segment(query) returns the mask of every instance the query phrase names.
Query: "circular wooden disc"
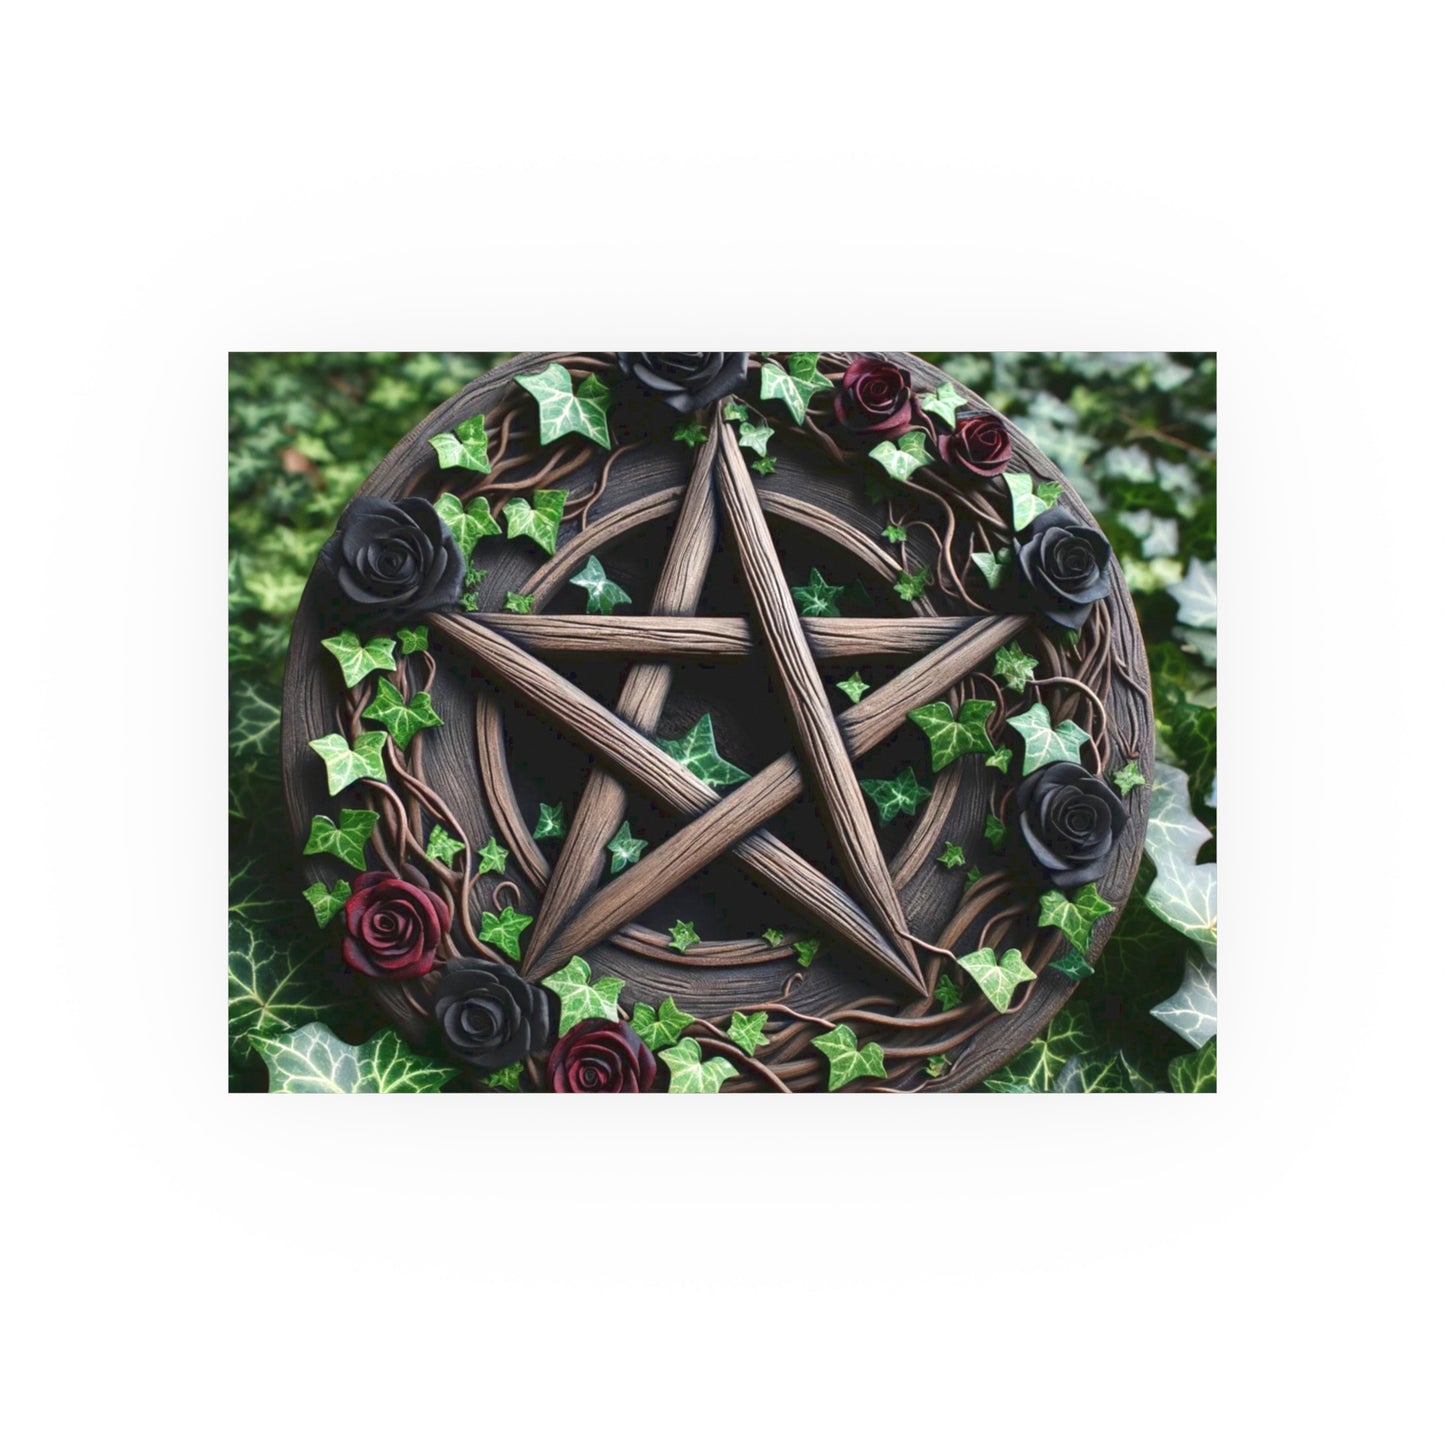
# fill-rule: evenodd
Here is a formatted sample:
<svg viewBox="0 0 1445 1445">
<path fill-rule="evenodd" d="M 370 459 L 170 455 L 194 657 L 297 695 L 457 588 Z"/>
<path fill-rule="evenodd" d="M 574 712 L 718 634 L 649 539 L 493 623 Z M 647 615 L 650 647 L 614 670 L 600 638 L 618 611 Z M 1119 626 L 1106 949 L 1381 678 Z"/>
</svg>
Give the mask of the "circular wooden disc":
<svg viewBox="0 0 1445 1445">
<path fill-rule="evenodd" d="M 906 1087 L 924 1082 L 923 1061 L 961 1031 L 969 1037 L 946 1050 L 957 1066 L 928 1088 L 968 1088 L 997 1068 L 1045 1026 L 1076 985 L 1045 962 L 1064 950 L 1056 934 L 1036 929 L 1039 882 L 978 886 L 990 900 L 948 946 L 952 953 L 1028 943 L 1038 978 L 1011 1013 L 982 1012 L 976 1022 L 927 1027 L 931 1003 L 900 989 L 849 947 L 827 938 L 816 962 L 800 975 L 792 941 L 821 932 L 813 919 L 777 899 L 725 854 L 585 953 L 594 975 L 623 978 L 626 1008 L 672 996 L 684 1011 L 725 1028 L 730 1014 L 782 998 L 796 1014 L 827 1019 L 852 1008 L 857 1037 L 881 1042 L 890 1065 L 907 1064 Z M 433 629 L 431 702 L 446 723 L 423 734 L 425 784 L 443 799 L 473 851 L 493 835 L 510 851 L 504 886 L 494 874 L 473 881 L 467 905 L 472 921 L 507 904 L 535 916 L 558 850 L 531 837 L 540 803 L 562 802 L 570 819 L 596 759 L 548 714 L 488 677 Z M 582 528 L 564 521 L 554 558 L 528 542 L 486 537 L 476 548 L 479 613 L 500 614 L 507 592 L 534 593 L 536 613 L 562 619 L 582 613 L 584 594 L 566 582 L 594 555 L 634 601 L 621 612 L 646 615 L 696 455 L 671 433 L 685 419 L 665 412 L 644 439 L 615 437 L 611 454 L 594 445 L 558 486 L 582 499 L 611 468 Z M 878 465 L 861 454 L 840 461 L 814 438 L 771 418 L 776 473 L 754 480 L 787 581 L 805 583 L 811 567 L 846 585 L 845 614 L 903 618 L 985 615 L 934 587 L 912 604 L 895 593 L 899 551 L 881 538 L 886 508 L 867 499 L 861 480 Z M 922 732 L 904 720 L 886 741 L 855 763 L 858 777 L 889 777 L 909 763 L 933 792 L 917 811 L 877 829 L 912 934 L 934 943 L 965 906 L 964 871 L 936 864 L 944 840 L 956 842 L 988 873 L 995 859 L 983 832 L 991 792 L 1010 785 L 973 754 L 933 776 Z M 794 747 L 795 731 L 760 641 L 743 653 L 674 660 L 657 738 L 675 739 L 708 713 L 721 755 L 753 775 Z M 312 817 L 345 806 L 378 808 L 364 782 L 330 798 L 324 766 L 307 742 L 338 730 L 349 708 L 339 669 L 319 643 L 342 625 L 328 612 L 326 590 L 314 575 L 299 606 L 287 667 L 282 730 L 283 775 L 293 828 L 304 843 Z M 513 433 L 535 426 L 536 406 L 512 381 L 558 360 L 580 365 L 579 357 L 536 353 L 519 356 L 459 391 L 396 445 L 358 494 L 387 500 L 527 482 L 555 460 L 565 442 L 553 443 L 507 476 L 441 468 L 428 438 L 521 400 Z M 1110 562 L 1111 592 L 1096 608 L 1111 657 L 1106 748 L 1118 767 L 1131 756 L 1151 776 L 1153 727 L 1143 644 L 1118 562 Z M 1094 929 L 1088 956 L 1096 959 L 1129 893 L 1141 857 L 1149 787 L 1124 798 L 1128 821 L 1098 891 L 1117 908 Z M 833 879 L 843 877 L 811 783 L 801 799 L 767 822 L 768 831 Z M 752 617 L 752 603 L 727 521 L 721 516 L 698 617 Z M 542 660 L 610 711 L 634 658 L 538 649 Z M 370 984 L 399 1027 L 419 1048 L 428 1043 L 428 977 L 409 985 Z M 816 658 L 835 713 L 849 706 L 834 684 L 857 668 L 875 688 L 917 660 L 917 656 Z M 1086 522 L 1092 519 L 1064 476 L 1014 427 L 1011 468 L 1063 487 L 1059 504 Z M 804 1029 L 771 1066 L 794 1087 L 822 1087 L 823 1063 L 810 1043 Z M 657 846 L 682 822 L 630 788 L 627 815 L 633 832 Z M 945 374 L 906 353 L 878 353 L 911 374 L 915 392 L 938 388 Z M 308 880 L 328 885 L 355 872 L 333 857 L 307 857 Z M 909 565 L 937 567 L 938 551 L 925 528 L 910 532 Z M 677 919 L 691 920 L 703 940 L 679 956 L 664 930 Z M 908 494 L 908 513 L 943 529 L 943 509 Z M 1032 622 L 1017 640 L 1038 657 L 1040 635 Z M 1081 701 L 1066 688 L 1056 694 L 1062 716 Z M 929 696 L 961 701 L 961 687 L 942 687 Z M 761 938 L 770 926 L 788 934 L 780 946 Z M 415 822 L 428 829 L 436 815 L 421 807 Z M 454 917 L 454 945 L 470 950 Z M 987 409 L 982 399 L 958 387 L 969 404 Z M 746 1067 L 733 1085 L 758 1083 Z M 848 361 L 858 353 L 829 353 L 826 361 Z"/>
</svg>

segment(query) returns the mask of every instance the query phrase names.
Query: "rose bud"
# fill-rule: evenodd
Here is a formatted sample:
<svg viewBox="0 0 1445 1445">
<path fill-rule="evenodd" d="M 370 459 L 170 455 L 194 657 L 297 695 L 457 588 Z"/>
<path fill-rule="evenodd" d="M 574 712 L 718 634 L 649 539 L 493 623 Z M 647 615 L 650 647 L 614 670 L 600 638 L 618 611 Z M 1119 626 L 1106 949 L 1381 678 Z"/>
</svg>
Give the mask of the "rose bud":
<svg viewBox="0 0 1445 1445">
<path fill-rule="evenodd" d="M 1060 761 L 1037 770 L 1024 778 L 1017 791 L 1020 830 L 1032 854 L 1055 888 L 1070 888 L 1100 879 L 1107 870 L 1109 856 L 1127 820 L 1126 809 L 1111 787 L 1076 764 Z"/>
<path fill-rule="evenodd" d="M 461 958 L 449 962 L 432 999 L 433 1014 L 449 1053 L 465 1064 L 478 1069 L 498 1069 L 518 1061 L 546 1045 L 553 1025 L 553 995 L 523 979 L 510 964 L 475 958 Z"/>
<path fill-rule="evenodd" d="M 850 363 L 834 396 L 834 411 L 837 422 L 848 430 L 873 440 L 894 440 L 914 423 L 914 408 L 908 375 L 897 367 L 877 359 L 864 357 Z"/>
<path fill-rule="evenodd" d="M 366 498 L 355 499 L 343 513 L 336 530 L 320 550 L 319 563 L 347 601 L 359 607 L 386 612 L 414 613 L 451 606 L 457 602 L 466 568 L 454 536 L 429 501 L 409 496 L 395 503 Z"/>
<path fill-rule="evenodd" d="M 1012 459 L 1012 442 L 1006 426 L 1000 418 L 988 412 L 967 412 L 958 416 L 952 433 L 941 433 L 938 438 L 939 451 L 945 460 L 985 478 L 999 476 Z"/>
<path fill-rule="evenodd" d="M 628 1024 L 604 1019 L 586 1019 L 574 1026 L 553 1048 L 547 1068 L 553 1092 L 582 1092 L 621 1093 L 646 1091 L 655 1080 L 656 1066 L 652 1053 Z"/>
<path fill-rule="evenodd" d="M 639 385 L 647 395 L 665 403 L 680 413 L 687 413 L 710 404 L 740 387 L 746 375 L 748 353 L 632 353 L 618 352 L 617 361 L 622 372 Z"/>
<path fill-rule="evenodd" d="M 367 872 L 358 878 L 344 908 L 345 938 L 341 947 L 346 964 L 370 977 L 401 981 L 418 977 L 432 969 L 438 944 L 450 925 L 450 908 L 445 899 L 429 890 L 420 871 L 408 866 L 406 879 L 382 872 Z"/>
<path fill-rule="evenodd" d="M 1082 627 L 1094 603 L 1106 596 L 1109 590 L 1108 565 L 1113 552 L 1106 538 L 1096 528 L 1081 524 L 1062 507 L 1053 507 L 1034 519 L 1014 541 L 1020 579 L 1028 599 L 1039 612 L 1063 628 L 1076 629 Z"/>
</svg>

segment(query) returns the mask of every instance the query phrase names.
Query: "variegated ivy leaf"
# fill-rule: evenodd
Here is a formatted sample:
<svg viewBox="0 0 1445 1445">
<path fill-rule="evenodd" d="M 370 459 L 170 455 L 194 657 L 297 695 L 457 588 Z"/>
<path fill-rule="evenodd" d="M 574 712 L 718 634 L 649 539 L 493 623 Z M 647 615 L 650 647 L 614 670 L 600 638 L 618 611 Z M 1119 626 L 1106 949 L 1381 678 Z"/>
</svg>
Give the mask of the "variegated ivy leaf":
<svg viewBox="0 0 1445 1445">
<path fill-rule="evenodd" d="M 1204 562 L 1194 556 L 1183 579 L 1164 588 L 1178 605 L 1178 622 L 1188 627 L 1214 630 L 1217 626 L 1217 567 L 1214 561 Z"/>
<path fill-rule="evenodd" d="M 1043 1032 L 1010 1061 L 983 1081 L 985 1089 L 995 1092 L 1049 1092 L 1069 1059 L 1090 1048 L 1094 1042 L 1086 1012 L 1078 1004 L 1069 1004 L 1056 1015 Z"/>
<path fill-rule="evenodd" d="M 1139 767 L 1137 759 L 1130 759 L 1124 768 L 1115 771 L 1112 776 L 1114 784 L 1122 796 L 1127 796 L 1135 787 L 1147 784 L 1148 779 Z"/>
<path fill-rule="evenodd" d="M 1072 948 L 1060 958 L 1051 961 L 1050 966 L 1072 980 L 1079 980 L 1095 972 L 1082 953 L 1077 948 Z"/>
<path fill-rule="evenodd" d="M 1012 498 L 1013 529 L 1016 533 L 1021 532 L 1056 501 L 1059 494 L 1057 484 L 1040 484 L 1040 495 L 1035 495 L 1033 480 L 1030 475 L 1004 473 L 1004 480 Z M 1044 491 L 1046 487 L 1051 488 L 1051 495 Z"/>
<path fill-rule="evenodd" d="M 695 449 L 697 445 L 707 438 L 707 428 L 696 422 L 690 422 L 678 426 L 673 433 L 673 439 L 684 442 L 691 449 Z"/>
<path fill-rule="evenodd" d="M 425 852 L 427 857 L 438 860 L 450 867 L 457 852 L 462 851 L 466 846 L 464 841 L 453 836 L 442 825 L 433 825 L 429 835 Z"/>
<path fill-rule="evenodd" d="M 810 967 L 823 946 L 822 940 L 815 937 L 801 938 L 794 943 L 793 949 L 799 967 L 805 969 Z"/>
<path fill-rule="evenodd" d="M 830 1031 L 813 1039 L 812 1043 L 829 1061 L 828 1091 L 834 1091 L 859 1077 L 886 1077 L 883 1051 L 875 1041 L 860 1047 L 853 1031 L 847 1024 L 840 1024 Z"/>
<path fill-rule="evenodd" d="M 1158 917 L 1196 943 L 1207 961 L 1214 965 L 1217 954 L 1217 863 L 1200 864 L 1188 862 L 1179 853 L 1166 853 L 1156 860 L 1157 874 L 1145 897 L 1146 904 Z"/>
<path fill-rule="evenodd" d="M 452 532 L 465 561 L 469 563 L 476 543 L 485 537 L 501 535 L 501 528 L 492 516 L 486 501 L 480 497 L 474 499 L 464 508 L 460 498 L 453 494 L 445 493 L 438 497 L 435 505 L 436 511 Z"/>
<path fill-rule="evenodd" d="M 574 955 L 565 966 L 542 980 L 544 986 L 558 997 L 561 1008 L 558 1030 L 559 1036 L 586 1018 L 604 1018 L 615 1022 L 618 1018 L 618 1000 L 625 983 L 619 978 L 603 977 L 593 981 L 589 965 L 584 958 Z"/>
<path fill-rule="evenodd" d="M 803 425 L 809 403 L 815 394 L 832 389 L 833 384 L 818 374 L 817 364 L 820 353 L 796 352 L 789 355 L 787 372 L 776 362 L 768 359 L 762 367 L 760 382 L 760 395 L 765 400 L 777 399 L 782 401 L 798 426 Z"/>
<path fill-rule="evenodd" d="M 691 922 L 678 919 L 668 931 L 670 938 L 669 947 L 684 953 L 691 945 L 700 942 L 700 936 Z"/>
<path fill-rule="evenodd" d="M 511 499 L 502 508 L 507 521 L 507 536 L 509 540 L 524 537 L 533 539 L 541 549 L 551 556 L 555 551 L 559 527 L 566 504 L 567 494 L 565 490 L 538 489 L 533 495 L 531 503 L 520 497 Z"/>
<path fill-rule="evenodd" d="M 408 701 L 388 679 L 382 678 L 377 681 L 377 696 L 362 714 L 363 718 L 380 722 L 386 727 L 397 747 L 404 749 L 419 730 L 442 725 L 443 721 L 432 707 L 428 692 L 418 691 Z"/>
<path fill-rule="evenodd" d="M 321 645 L 334 655 L 340 665 L 344 681 L 348 687 L 354 687 L 373 670 L 393 670 L 396 665 L 394 657 L 395 639 L 378 636 L 363 646 L 355 632 L 345 629 L 336 637 L 323 639 Z"/>
<path fill-rule="evenodd" d="M 278 947 L 271 932 L 234 919 L 229 926 L 228 965 L 228 1029 L 231 1051 L 241 1057 L 253 1050 L 256 1038 L 279 1033 L 318 1019 L 333 1008 L 316 990 L 315 980 L 303 961 L 289 947 Z"/>
<path fill-rule="evenodd" d="M 1077 890 L 1071 900 L 1058 890 L 1051 890 L 1040 897 L 1039 927 L 1057 927 L 1075 948 L 1086 954 L 1094 921 L 1114 911 L 1112 906 L 1099 895 L 1095 884 L 1090 883 Z"/>
<path fill-rule="evenodd" d="M 773 475 L 776 471 L 776 461 L 770 456 L 762 456 L 754 459 L 751 463 L 751 469 L 759 475 Z"/>
<path fill-rule="evenodd" d="M 963 702 L 957 714 L 945 701 L 938 701 L 910 711 L 907 716 L 925 733 L 930 742 L 932 767 L 936 773 L 959 757 L 974 753 L 993 754 L 995 748 L 987 733 L 986 723 L 998 704 L 994 700 L 970 699 Z"/>
<path fill-rule="evenodd" d="M 1013 754 L 1011 749 L 1001 748 L 991 754 L 986 760 L 984 766 L 994 768 L 1003 773 L 1007 773 Z"/>
<path fill-rule="evenodd" d="M 934 991 L 933 1000 L 941 1011 L 949 1011 L 959 1006 L 963 996 L 958 984 L 950 975 L 944 973 L 940 977 Z"/>
<path fill-rule="evenodd" d="M 756 452 L 760 457 L 766 454 L 769 440 L 774 434 L 774 429 L 765 423 L 755 424 L 744 420 L 739 429 L 738 436 L 739 444 Z"/>
<path fill-rule="evenodd" d="M 991 554 L 986 552 L 970 554 L 971 559 L 984 575 L 990 590 L 997 588 L 1007 568 L 1013 563 L 1013 553 L 1006 548 Z"/>
<path fill-rule="evenodd" d="M 1079 764 L 1081 747 L 1090 741 L 1090 735 L 1070 720 L 1065 720 L 1055 730 L 1049 709 L 1042 702 L 1034 704 L 1026 713 L 1008 719 L 1008 725 L 1020 735 L 1024 743 L 1023 776 L 1049 763 L 1063 761 Z"/>
<path fill-rule="evenodd" d="M 925 445 L 925 434 L 921 431 L 909 431 L 900 436 L 896 442 L 885 440 L 869 451 L 868 455 L 880 464 L 888 475 L 897 481 L 906 481 L 918 467 L 922 466 L 931 460 Z"/>
<path fill-rule="evenodd" d="M 860 779 L 861 790 L 871 798 L 878 810 L 881 822 L 886 824 L 901 812 L 915 817 L 918 803 L 931 795 L 931 789 L 921 784 L 916 777 L 910 764 L 892 779 Z"/>
<path fill-rule="evenodd" d="M 900 571 L 892 589 L 905 601 L 916 601 L 924 596 L 931 582 L 930 572 L 926 565 L 921 565 L 915 572 Z"/>
<path fill-rule="evenodd" d="M 656 739 L 658 747 L 669 756 L 681 763 L 698 778 L 716 788 L 726 787 L 747 780 L 751 775 L 721 757 L 716 747 L 711 716 L 705 712 L 692 728 L 680 738 L 673 740 Z"/>
<path fill-rule="evenodd" d="M 726 1032 L 736 1045 L 750 1056 L 754 1056 L 765 1039 L 766 1012 L 759 1012 L 748 1015 L 734 1011 Z"/>
<path fill-rule="evenodd" d="M 1033 677 L 1038 660 L 1028 654 L 1017 644 L 1009 644 L 997 651 L 994 660 L 993 675 L 1003 679 L 1004 685 L 1021 695 Z"/>
<path fill-rule="evenodd" d="M 647 1046 L 655 1052 L 676 1043 L 687 1027 L 695 1021 L 693 1017 L 678 1009 L 673 999 L 669 996 L 664 998 L 656 1010 L 644 1003 L 637 1005 L 632 1014 L 631 1026 Z"/>
<path fill-rule="evenodd" d="M 1211 965 L 1199 962 L 1192 955 L 1186 957 L 1184 978 L 1178 990 L 1167 999 L 1150 1010 L 1151 1014 L 1196 1048 L 1200 1048 L 1217 1034 L 1217 996 L 1216 969 Z"/>
<path fill-rule="evenodd" d="M 984 994 L 1000 1013 L 1008 1008 L 1017 985 L 1037 977 L 1024 961 L 1018 949 L 1008 949 L 1000 959 L 992 948 L 986 947 L 956 959 L 960 966 L 972 976 Z"/>
<path fill-rule="evenodd" d="M 955 425 L 958 408 L 968 407 L 967 399 L 957 393 L 951 381 L 947 381 L 934 392 L 921 393 L 917 398 L 920 408 L 937 416 L 944 422 L 946 430 L 952 431 Z"/>
<path fill-rule="evenodd" d="M 859 673 L 855 671 L 850 677 L 837 683 L 836 687 L 846 695 L 855 704 L 861 701 L 864 694 L 870 690 L 870 685 L 863 681 Z"/>
<path fill-rule="evenodd" d="M 1055 1093 L 1116 1093 L 1133 1092 L 1122 1054 L 1116 1050 L 1099 1049 L 1071 1057 L 1061 1070 L 1051 1090 Z"/>
<path fill-rule="evenodd" d="M 719 1092 L 726 1080 L 737 1075 L 738 1069 L 728 1060 L 719 1056 L 702 1060 L 698 1040 L 686 1037 L 672 1047 L 661 1051 L 659 1055 L 669 1069 L 669 1081 L 668 1092 L 673 1094 L 692 1093 L 703 1094 Z"/>
<path fill-rule="evenodd" d="M 518 913 L 507 905 L 500 915 L 487 911 L 483 912 L 477 935 L 482 941 L 493 944 L 515 961 L 520 959 L 519 935 L 533 922 L 533 916 Z"/>
<path fill-rule="evenodd" d="M 581 572 L 569 579 L 569 583 L 583 589 L 587 594 L 585 613 L 611 615 L 616 605 L 629 603 L 633 600 L 618 584 L 609 579 L 597 556 L 589 556 Z"/>
<path fill-rule="evenodd" d="M 477 872 L 480 876 L 489 873 L 504 874 L 509 854 L 508 850 L 500 846 L 495 836 L 490 836 L 485 846 L 479 851 Z"/>
<path fill-rule="evenodd" d="M 964 865 L 966 861 L 964 851 L 960 845 L 952 842 L 944 842 L 944 852 L 935 860 L 949 870 Z"/>
<path fill-rule="evenodd" d="M 748 420 L 749 414 L 747 406 L 734 399 L 729 401 L 724 405 L 723 416 L 725 420 L 744 422 Z"/>
<path fill-rule="evenodd" d="M 521 594 L 507 590 L 504 605 L 504 610 L 518 615 L 532 614 L 534 605 L 534 594 Z"/>
<path fill-rule="evenodd" d="M 330 892 L 322 882 L 313 883 L 303 890 L 303 895 L 312 908 L 319 927 L 324 927 L 335 917 L 343 912 L 352 892 L 349 882 L 343 879 L 336 882 Z"/>
<path fill-rule="evenodd" d="M 1172 1090 L 1177 1093 L 1217 1093 L 1217 1040 L 1212 1038 L 1196 1053 L 1171 1060 L 1168 1067 L 1169 1080 Z"/>
<path fill-rule="evenodd" d="M 352 783 L 367 778 L 384 780 L 386 775 L 381 753 L 387 736 L 384 732 L 363 732 L 356 737 L 354 749 L 348 745 L 346 738 L 338 733 L 310 741 L 308 745 L 326 764 L 329 794 L 333 797 Z"/>
<path fill-rule="evenodd" d="M 485 1086 L 498 1091 L 519 1092 L 523 1065 L 521 1060 L 500 1069 L 492 1071 L 485 1076 L 482 1081 Z"/>
<path fill-rule="evenodd" d="M 483 414 L 463 420 L 455 429 L 455 433 L 443 433 L 429 438 L 430 443 L 436 451 L 441 468 L 461 467 L 483 474 L 490 474 L 491 466 L 488 455 L 486 419 Z"/>
<path fill-rule="evenodd" d="M 572 379 L 565 368 L 554 361 L 540 372 L 518 376 L 517 383 L 537 400 L 539 411 L 539 433 L 541 444 L 547 445 L 570 433 L 576 433 L 607 449 L 611 446 L 607 423 L 607 412 L 610 405 L 610 390 L 592 374 L 584 378 L 574 393 Z"/>
<path fill-rule="evenodd" d="M 541 803 L 539 817 L 532 836 L 537 840 L 566 837 L 567 828 L 564 818 L 563 803 L 552 805 Z"/>
<path fill-rule="evenodd" d="M 790 589 L 797 605 L 799 614 L 804 617 L 837 617 L 841 615 L 835 600 L 847 589 L 843 586 L 830 586 L 817 568 L 812 568 L 807 586 L 794 586 Z"/>
<path fill-rule="evenodd" d="M 364 870 L 366 865 L 364 847 L 371 837 L 379 817 L 376 812 L 363 809 L 341 809 L 338 824 L 323 815 L 313 815 L 308 839 L 303 851 L 305 855 L 330 854 L 359 870 Z"/>
<path fill-rule="evenodd" d="M 1193 864 L 1199 850 L 1212 836 L 1210 830 L 1191 813 L 1188 775 L 1184 770 L 1165 763 L 1156 763 L 1151 791 L 1149 820 L 1146 829 L 1145 850 L 1157 867 L 1165 856 L 1173 855 L 1184 864 Z"/>
<path fill-rule="evenodd" d="M 265 1057 L 270 1077 L 270 1093 L 435 1093 L 459 1071 L 412 1053 L 396 1033 L 389 1029 L 359 1046 L 342 1043 L 325 1024 L 311 1023 L 289 1034 L 257 1040 L 257 1049 Z"/>
<path fill-rule="evenodd" d="M 648 842 L 632 835 L 629 821 L 624 821 L 612 838 L 605 846 L 611 857 L 610 873 L 614 875 L 623 871 L 626 867 L 639 861 L 644 850 L 649 846 Z"/>
<path fill-rule="evenodd" d="M 429 644 L 429 630 L 425 625 L 414 628 L 398 627 L 397 636 L 400 643 L 403 655 L 408 655 L 426 651 Z"/>
</svg>

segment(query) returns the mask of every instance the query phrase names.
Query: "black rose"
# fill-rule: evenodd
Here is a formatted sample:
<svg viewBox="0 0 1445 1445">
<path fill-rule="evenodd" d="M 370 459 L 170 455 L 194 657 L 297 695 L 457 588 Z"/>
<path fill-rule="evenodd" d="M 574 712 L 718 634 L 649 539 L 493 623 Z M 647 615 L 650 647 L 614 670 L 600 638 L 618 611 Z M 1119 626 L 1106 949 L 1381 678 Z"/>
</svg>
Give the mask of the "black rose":
<svg viewBox="0 0 1445 1445">
<path fill-rule="evenodd" d="M 482 1069 L 499 1069 L 546 1045 L 553 1025 L 552 995 L 522 978 L 509 964 L 464 957 L 450 962 L 432 999 L 433 1012 L 450 1053 L 465 1064 Z"/>
<path fill-rule="evenodd" d="M 1080 629 L 1094 604 L 1109 592 L 1108 566 L 1112 553 L 1107 539 L 1095 528 L 1081 524 L 1063 508 L 1053 507 L 1036 518 L 1014 542 L 1021 577 L 1037 610 L 1063 628 Z"/>
<path fill-rule="evenodd" d="M 405 498 L 395 503 L 359 497 L 344 511 L 336 530 L 321 549 L 320 562 L 329 570 L 343 596 L 353 604 L 376 610 L 418 612 L 451 606 L 458 600 L 466 566 L 452 533 L 430 502 L 420 498 Z"/>
<path fill-rule="evenodd" d="M 1031 852 L 1055 888 L 1070 888 L 1097 880 L 1106 873 L 1109 856 L 1126 821 L 1126 809 L 1109 785 L 1077 764 L 1059 761 L 1037 770 L 1023 779 L 1017 793 L 1021 832 Z"/>
<path fill-rule="evenodd" d="M 748 353 L 628 353 L 618 352 L 617 359 L 620 369 L 647 392 L 683 414 L 710 404 L 738 388 L 746 376 Z"/>
</svg>

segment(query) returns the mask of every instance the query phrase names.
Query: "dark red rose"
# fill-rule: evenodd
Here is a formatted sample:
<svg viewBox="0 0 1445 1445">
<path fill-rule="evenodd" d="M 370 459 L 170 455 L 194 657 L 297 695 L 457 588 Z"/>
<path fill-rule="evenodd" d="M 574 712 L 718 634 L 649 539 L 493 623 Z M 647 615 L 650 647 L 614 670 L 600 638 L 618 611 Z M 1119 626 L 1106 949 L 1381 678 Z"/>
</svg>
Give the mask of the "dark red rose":
<svg viewBox="0 0 1445 1445">
<path fill-rule="evenodd" d="M 1003 472 L 1012 458 L 1012 443 L 1007 428 L 1001 419 L 988 412 L 967 412 L 957 417 L 953 433 L 940 434 L 938 441 L 939 450 L 945 460 L 983 477 L 995 477 Z"/>
<path fill-rule="evenodd" d="M 899 368 L 881 360 L 864 357 L 851 362 L 834 397 L 834 412 L 839 424 L 849 430 L 881 441 L 895 439 L 913 424 L 914 412 L 909 376 Z"/>
<path fill-rule="evenodd" d="M 345 906 L 346 937 L 343 943 L 343 956 L 347 964 L 368 976 L 393 980 L 417 978 L 432 969 L 439 941 L 450 925 L 450 908 L 445 900 L 425 887 L 423 874 L 409 868 L 410 881 L 379 871 L 360 875 Z"/>
<path fill-rule="evenodd" d="M 604 1019 L 588 1019 L 577 1024 L 557 1042 L 549 1058 L 548 1071 L 553 1092 L 642 1092 L 651 1087 L 657 1068 L 652 1053 L 628 1024 Z"/>
</svg>

